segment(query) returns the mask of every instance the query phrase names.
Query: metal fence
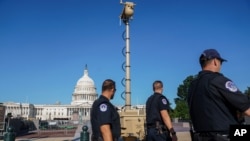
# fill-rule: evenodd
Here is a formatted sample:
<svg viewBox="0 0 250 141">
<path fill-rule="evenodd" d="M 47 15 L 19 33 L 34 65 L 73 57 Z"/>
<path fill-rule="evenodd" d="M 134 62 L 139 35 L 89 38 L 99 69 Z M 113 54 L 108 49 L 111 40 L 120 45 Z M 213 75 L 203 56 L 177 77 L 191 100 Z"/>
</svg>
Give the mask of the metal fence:
<svg viewBox="0 0 250 141">
<path fill-rule="evenodd" d="M 56 120 L 52 120 L 50 121 L 41 121 L 39 122 L 39 126 L 37 132 L 38 130 L 38 135 L 48 135 L 53 136 L 51 135 L 58 136 L 62 136 L 64 135 L 69 136 L 75 133 L 76 130 L 79 124 L 78 122 L 66 120 L 67 121 L 62 120 L 64 121 Z"/>
</svg>

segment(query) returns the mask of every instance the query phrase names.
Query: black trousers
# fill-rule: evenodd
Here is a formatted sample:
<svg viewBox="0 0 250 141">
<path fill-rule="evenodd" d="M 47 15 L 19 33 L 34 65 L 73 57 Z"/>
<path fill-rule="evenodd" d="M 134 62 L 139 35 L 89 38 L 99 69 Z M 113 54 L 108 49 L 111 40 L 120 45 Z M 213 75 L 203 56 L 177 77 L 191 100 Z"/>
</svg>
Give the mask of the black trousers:
<svg viewBox="0 0 250 141">
<path fill-rule="evenodd" d="M 92 134 L 91 139 L 91 141 L 103 141 L 102 137 L 94 137 Z M 114 138 L 113 136 L 113 141 L 118 141 L 118 138 Z"/>
<path fill-rule="evenodd" d="M 172 141 L 172 140 L 168 132 L 164 131 L 161 135 L 159 132 L 156 128 L 148 128 L 147 130 L 147 134 L 146 141 Z"/>
<path fill-rule="evenodd" d="M 230 141 L 230 138 L 229 140 L 228 135 L 224 135 L 216 133 L 194 133 L 193 140 L 191 141 Z"/>
</svg>

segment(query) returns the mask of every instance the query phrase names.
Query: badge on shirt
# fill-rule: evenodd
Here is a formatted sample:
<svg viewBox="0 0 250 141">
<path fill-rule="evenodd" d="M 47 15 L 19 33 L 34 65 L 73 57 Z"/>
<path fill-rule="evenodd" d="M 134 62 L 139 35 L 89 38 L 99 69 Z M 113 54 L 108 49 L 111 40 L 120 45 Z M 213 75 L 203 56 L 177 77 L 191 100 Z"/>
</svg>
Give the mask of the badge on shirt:
<svg viewBox="0 0 250 141">
<path fill-rule="evenodd" d="M 225 84 L 225 86 L 228 90 L 232 92 L 236 92 L 238 89 L 235 84 L 231 81 L 227 81 Z"/>
<path fill-rule="evenodd" d="M 167 103 L 166 99 L 162 99 L 162 102 L 165 106 Z"/>
<path fill-rule="evenodd" d="M 99 108 L 101 109 L 99 110 L 103 112 L 107 111 L 107 105 L 105 104 L 101 104 Z"/>
</svg>

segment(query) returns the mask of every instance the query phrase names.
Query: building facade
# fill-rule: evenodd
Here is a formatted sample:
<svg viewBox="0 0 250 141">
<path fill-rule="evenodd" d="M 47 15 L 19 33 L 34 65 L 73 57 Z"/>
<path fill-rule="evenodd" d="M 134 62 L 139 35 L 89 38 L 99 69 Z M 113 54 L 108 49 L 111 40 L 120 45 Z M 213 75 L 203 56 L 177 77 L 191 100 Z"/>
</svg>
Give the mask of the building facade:
<svg viewBox="0 0 250 141">
<path fill-rule="evenodd" d="M 87 65 L 84 70 L 83 76 L 78 80 L 73 91 L 71 104 L 65 105 L 61 105 L 59 102 L 55 104 L 49 105 L 44 104 L 44 105 L 25 103 L 4 102 L 3 105 L 6 107 L 5 114 L 11 113 L 14 118 L 17 117 L 21 117 L 27 119 L 31 119 L 52 120 L 76 120 L 74 121 L 86 120 L 90 118 L 90 113 L 91 107 L 93 103 L 98 97 L 94 81 L 89 77 L 88 72 Z"/>
</svg>

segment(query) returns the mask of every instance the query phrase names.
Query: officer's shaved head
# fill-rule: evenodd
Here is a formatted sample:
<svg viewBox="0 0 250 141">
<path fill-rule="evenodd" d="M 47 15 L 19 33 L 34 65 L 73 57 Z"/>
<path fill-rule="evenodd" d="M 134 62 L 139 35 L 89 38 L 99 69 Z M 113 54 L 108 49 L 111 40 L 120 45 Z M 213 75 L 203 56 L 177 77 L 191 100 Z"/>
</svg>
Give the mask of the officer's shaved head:
<svg viewBox="0 0 250 141">
<path fill-rule="evenodd" d="M 163 84 L 162 81 L 158 80 L 156 80 L 153 84 L 153 89 L 154 91 L 159 89 L 163 88 Z"/>
</svg>

